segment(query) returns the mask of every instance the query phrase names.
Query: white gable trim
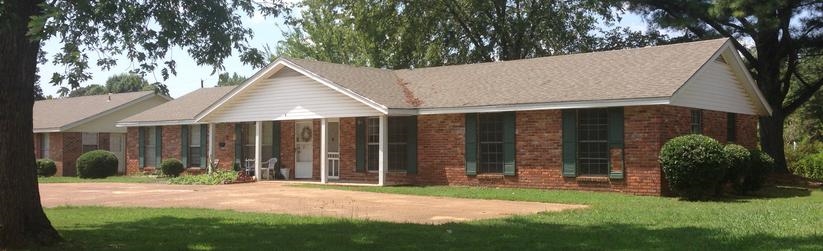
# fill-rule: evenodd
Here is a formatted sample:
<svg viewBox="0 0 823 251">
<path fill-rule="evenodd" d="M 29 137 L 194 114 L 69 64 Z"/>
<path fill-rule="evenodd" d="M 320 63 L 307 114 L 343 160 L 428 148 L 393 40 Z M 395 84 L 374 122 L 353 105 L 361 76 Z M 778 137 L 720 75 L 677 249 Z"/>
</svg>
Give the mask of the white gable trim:
<svg viewBox="0 0 823 251">
<path fill-rule="evenodd" d="M 285 67 L 292 69 L 305 76 L 349 97 L 358 101 L 384 114 L 388 114 L 388 108 L 374 101 L 364 97 L 321 76 L 309 71 L 290 61 L 284 58 L 279 58 L 257 73 L 243 83 L 239 87 L 232 90 L 195 117 L 194 122 L 203 122 L 202 120 L 237 95 L 247 89 L 251 85 L 259 83 L 275 74 Z"/>
<path fill-rule="evenodd" d="M 741 86 L 747 96 L 752 98 L 752 104 L 756 110 L 754 115 L 771 116 L 772 110 L 765 98 L 760 91 L 741 59 L 736 50 L 730 41 L 726 41 L 690 78 L 673 93 L 671 97 L 672 105 L 679 105 L 678 99 L 684 95 L 682 92 L 686 86 L 693 82 L 696 78 L 705 74 L 708 69 L 710 69 L 716 58 L 721 57 L 725 60 L 727 65 L 731 68 L 735 78 L 741 83 Z M 708 109 L 712 108 L 710 103 L 703 107 L 693 107 L 695 108 Z M 713 110 L 726 110 L 720 109 L 712 109 Z M 728 112 L 736 112 L 738 111 L 725 111 Z"/>
</svg>

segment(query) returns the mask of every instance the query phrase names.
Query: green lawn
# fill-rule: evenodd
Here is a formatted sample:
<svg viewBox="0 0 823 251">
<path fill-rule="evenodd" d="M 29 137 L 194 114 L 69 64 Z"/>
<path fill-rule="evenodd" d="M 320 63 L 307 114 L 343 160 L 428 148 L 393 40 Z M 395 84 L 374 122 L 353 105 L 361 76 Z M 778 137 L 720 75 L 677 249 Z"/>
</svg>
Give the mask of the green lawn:
<svg viewBox="0 0 823 251">
<path fill-rule="evenodd" d="M 592 205 L 591 209 L 434 226 L 375 222 L 358 220 L 292 216 L 197 209 L 170 209 L 67 207 L 45 210 L 53 223 L 68 241 L 53 250 L 95 250 L 106 249 L 129 250 L 222 250 L 226 249 L 305 250 L 566 250 L 823 250 L 823 192 L 781 188 L 770 189 L 759 199 L 736 198 L 721 202 L 685 202 L 670 198 L 634 196 L 606 193 L 520 189 L 469 188 L 449 187 L 325 187 L 323 188 L 457 197 L 571 203 Z"/>
<path fill-rule="evenodd" d="M 165 183 L 169 180 L 166 178 L 158 178 L 150 176 L 112 176 L 102 179 L 81 179 L 77 177 L 60 177 L 54 176 L 52 177 L 39 177 L 38 180 L 39 183 L 98 183 L 107 182 L 112 183 L 116 182 L 123 183 Z"/>
</svg>

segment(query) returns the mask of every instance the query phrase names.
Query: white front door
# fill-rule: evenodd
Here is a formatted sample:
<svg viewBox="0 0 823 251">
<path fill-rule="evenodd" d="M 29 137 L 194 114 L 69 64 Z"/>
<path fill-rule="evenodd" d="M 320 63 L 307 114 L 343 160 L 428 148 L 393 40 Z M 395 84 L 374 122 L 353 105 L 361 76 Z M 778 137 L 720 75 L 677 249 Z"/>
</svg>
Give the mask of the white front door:
<svg viewBox="0 0 823 251">
<path fill-rule="evenodd" d="M 118 161 L 118 170 L 117 168 L 119 174 L 125 174 L 125 159 L 124 155 L 125 151 L 125 134 L 119 133 L 110 133 L 110 143 L 109 150 L 117 157 Z"/>
<path fill-rule="evenodd" d="M 314 134 L 312 128 L 312 121 L 299 121 L 295 123 L 295 152 L 296 156 L 295 171 L 295 178 L 312 178 L 313 160 L 313 138 Z"/>
<path fill-rule="evenodd" d="M 340 164 L 339 141 L 339 122 L 333 122 L 329 121 L 328 124 L 328 133 L 327 144 L 328 150 L 327 157 L 328 161 L 327 165 L 328 169 L 327 171 L 327 175 L 329 179 L 339 179 L 340 171 Z"/>
</svg>

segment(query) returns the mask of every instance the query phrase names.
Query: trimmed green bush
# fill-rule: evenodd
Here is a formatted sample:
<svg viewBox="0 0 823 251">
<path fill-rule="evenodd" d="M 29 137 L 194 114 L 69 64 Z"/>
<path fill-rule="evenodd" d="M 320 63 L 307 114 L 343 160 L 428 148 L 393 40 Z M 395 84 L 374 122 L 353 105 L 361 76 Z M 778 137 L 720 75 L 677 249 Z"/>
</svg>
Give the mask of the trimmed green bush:
<svg viewBox="0 0 823 251">
<path fill-rule="evenodd" d="M 665 143 L 660 152 L 659 160 L 670 188 L 679 196 L 688 200 L 704 199 L 714 194 L 720 181 L 724 178 L 727 166 L 727 159 L 722 145 L 718 141 L 706 136 L 693 134 L 674 138 Z"/>
<path fill-rule="evenodd" d="M 808 155 L 802 158 L 798 162 L 795 166 L 794 171 L 795 174 L 814 180 L 823 181 L 823 153 L 818 153 L 816 154 Z"/>
<path fill-rule="evenodd" d="M 719 184 L 721 187 L 728 183 L 730 183 L 736 194 L 744 194 L 747 190 L 742 186 L 751 171 L 751 155 L 749 150 L 742 146 L 734 144 L 729 144 L 723 147 L 727 159 L 728 167 L 724 180 Z"/>
<path fill-rule="evenodd" d="M 49 177 L 55 175 L 57 171 L 56 167 L 56 163 L 52 160 L 48 159 L 38 159 L 36 162 L 38 176 L 47 177 Z"/>
<path fill-rule="evenodd" d="M 118 165 L 118 160 L 115 155 L 111 152 L 103 150 L 95 150 L 83 154 L 77 159 L 76 164 L 78 176 L 81 178 L 105 178 L 116 174 Z"/>
<path fill-rule="evenodd" d="M 222 184 L 234 181 L 237 179 L 238 173 L 234 171 L 221 170 L 217 170 L 209 174 L 191 175 L 185 175 L 169 179 L 169 184 L 178 184 L 191 185 L 195 184 L 202 185 L 213 185 Z"/>
<path fill-rule="evenodd" d="M 160 166 L 160 170 L 163 175 L 171 177 L 178 177 L 185 169 L 181 161 L 173 158 L 163 160 Z"/>
</svg>

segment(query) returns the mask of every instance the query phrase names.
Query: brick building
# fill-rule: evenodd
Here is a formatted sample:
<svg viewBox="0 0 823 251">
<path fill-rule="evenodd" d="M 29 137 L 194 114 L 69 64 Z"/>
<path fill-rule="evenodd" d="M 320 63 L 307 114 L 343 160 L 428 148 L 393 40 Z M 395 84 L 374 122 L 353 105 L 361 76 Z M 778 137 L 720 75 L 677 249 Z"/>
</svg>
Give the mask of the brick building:
<svg viewBox="0 0 823 251">
<path fill-rule="evenodd" d="M 35 153 L 36 158 L 55 160 L 58 176 L 76 176 L 75 160 L 84 152 L 99 149 L 113 151 L 120 161 L 119 172 L 125 173 L 125 163 L 126 129 L 114 126 L 116 122 L 125 118 L 146 110 L 170 100 L 169 98 L 150 91 L 65 98 L 36 101 L 33 108 L 33 125 Z"/>
<path fill-rule="evenodd" d="M 490 63 L 398 70 L 368 68 L 281 57 L 236 88 L 210 88 L 198 90 L 178 99 L 119 122 L 117 126 L 128 127 L 127 170 L 131 173 L 153 168 L 163 158 L 182 158 L 194 172 L 212 160 L 218 160 L 219 168 L 248 167 L 258 179 L 271 179 L 273 171 L 288 171 L 288 177 L 322 182 L 363 182 L 380 184 L 461 185 L 614 191 L 658 196 L 664 192 L 663 175 L 657 160 L 659 149 L 669 138 L 690 133 L 702 133 L 724 142 L 734 142 L 750 148 L 756 147 L 757 116 L 769 116 L 769 108 L 728 40 L 718 39 L 691 43 Z M 278 160 L 284 170 L 269 170 L 267 163 Z"/>
</svg>

